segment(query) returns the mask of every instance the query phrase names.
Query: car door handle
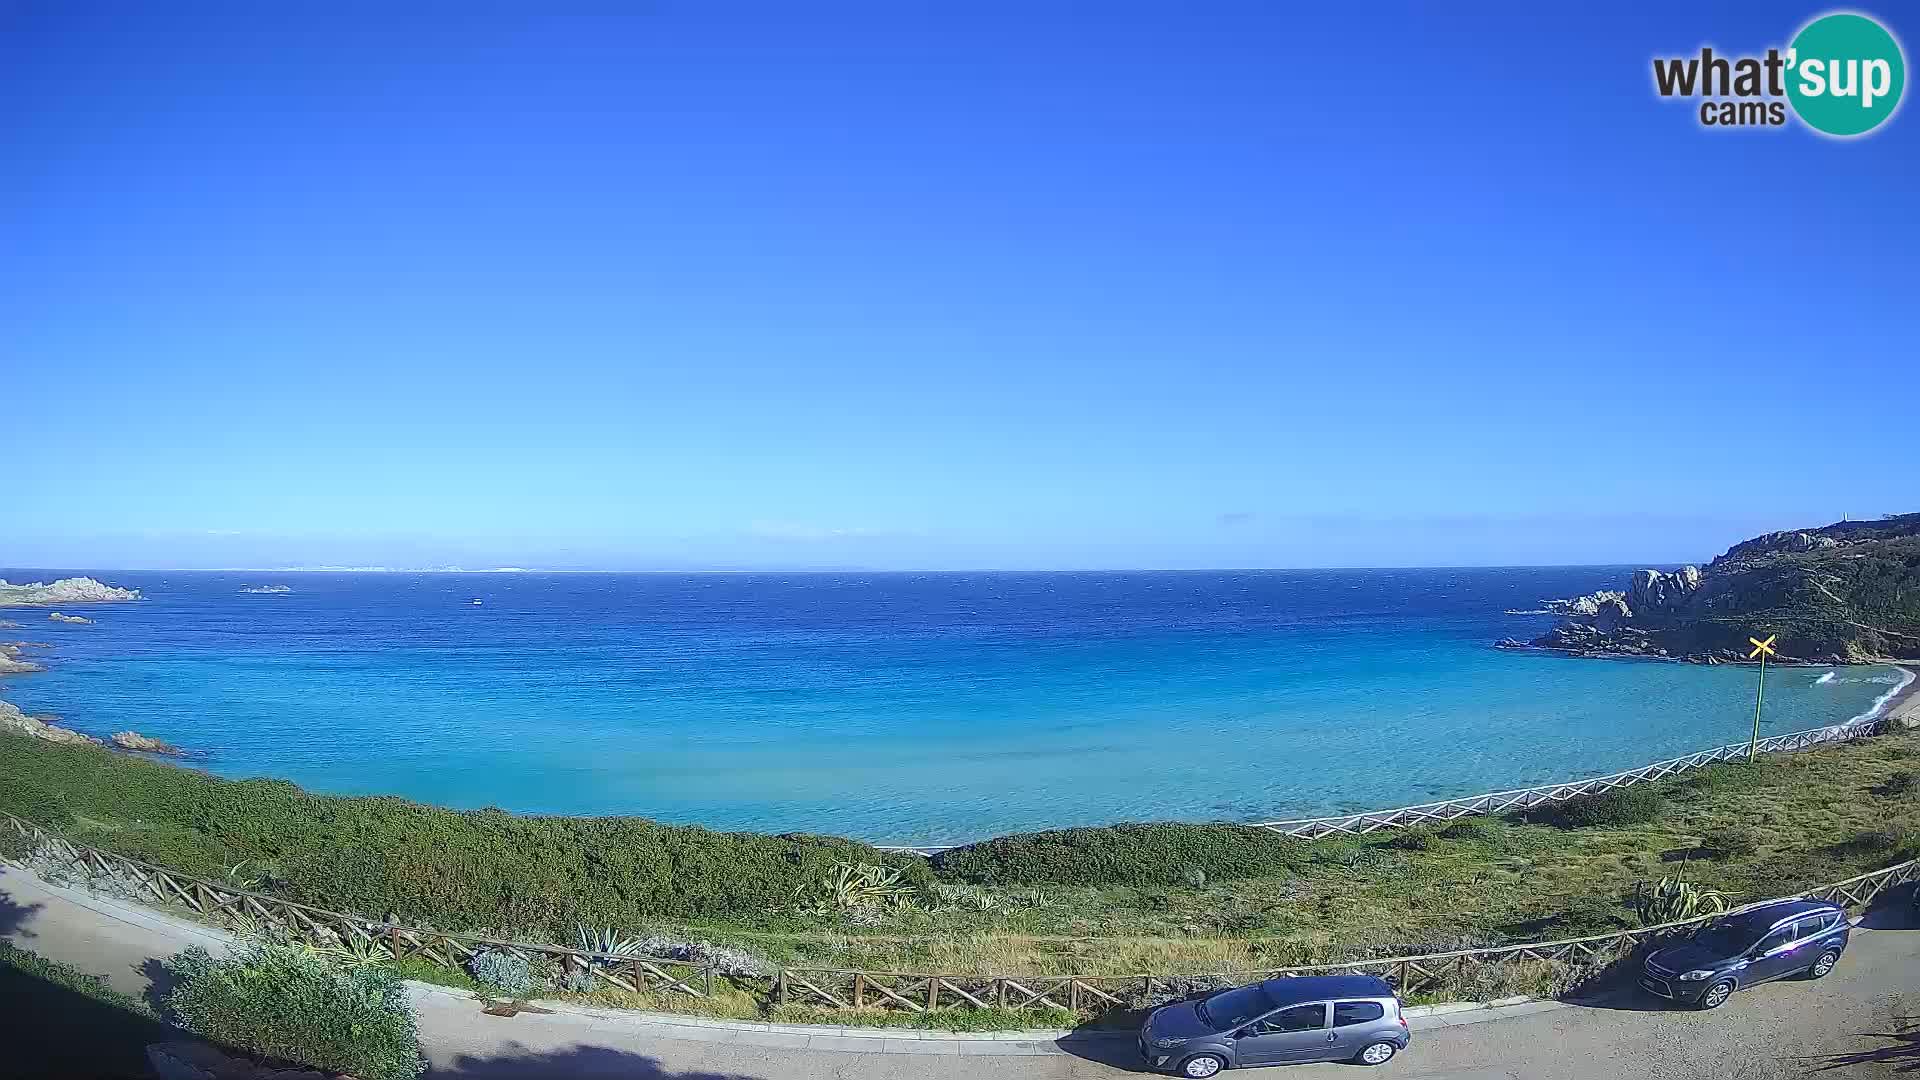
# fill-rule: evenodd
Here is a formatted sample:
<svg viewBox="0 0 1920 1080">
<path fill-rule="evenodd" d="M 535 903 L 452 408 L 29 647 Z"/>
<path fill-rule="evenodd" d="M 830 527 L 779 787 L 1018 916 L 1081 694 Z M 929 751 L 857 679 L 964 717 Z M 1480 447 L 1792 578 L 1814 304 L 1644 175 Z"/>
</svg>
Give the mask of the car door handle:
<svg viewBox="0 0 1920 1080">
<path fill-rule="evenodd" d="M 1327 1040 L 1330 1044 L 1338 1041 L 1338 1037 L 1337 1033 L 1329 1033 Z"/>
</svg>

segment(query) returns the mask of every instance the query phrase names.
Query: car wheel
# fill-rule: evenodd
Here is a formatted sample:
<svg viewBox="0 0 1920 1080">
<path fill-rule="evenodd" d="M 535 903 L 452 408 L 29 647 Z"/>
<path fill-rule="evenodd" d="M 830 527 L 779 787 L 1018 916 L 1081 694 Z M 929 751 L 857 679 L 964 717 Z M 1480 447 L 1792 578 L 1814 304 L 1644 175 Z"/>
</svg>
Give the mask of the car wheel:
<svg viewBox="0 0 1920 1080">
<path fill-rule="evenodd" d="M 1710 987 L 1697 1003 L 1697 1008 L 1701 1010 L 1709 1010 L 1717 1008 L 1724 1003 L 1730 997 L 1734 990 L 1734 984 L 1729 980 L 1716 983 Z"/>
<path fill-rule="evenodd" d="M 1819 979 L 1827 975 L 1837 963 L 1840 954 L 1838 950 L 1828 949 L 1821 954 L 1807 973 L 1808 979 Z"/>
<path fill-rule="evenodd" d="M 1209 1054 L 1202 1054 L 1188 1059 L 1181 1064 L 1180 1075 L 1198 1080 L 1214 1076 L 1227 1067 L 1225 1060 L 1217 1055 Z"/>
<path fill-rule="evenodd" d="M 1384 1064 L 1393 1058 L 1399 1048 L 1393 1042 L 1381 1041 L 1369 1044 L 1361 1050 L 1354 1060 L 1359 1064 L 1375 1066 Z"/>
</svg>

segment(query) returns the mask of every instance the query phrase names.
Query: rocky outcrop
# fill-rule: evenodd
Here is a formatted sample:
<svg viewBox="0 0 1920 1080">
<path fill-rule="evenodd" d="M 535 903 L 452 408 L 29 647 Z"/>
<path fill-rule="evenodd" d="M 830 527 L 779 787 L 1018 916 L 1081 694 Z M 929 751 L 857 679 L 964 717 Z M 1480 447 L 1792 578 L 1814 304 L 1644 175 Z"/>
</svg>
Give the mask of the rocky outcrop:
<svg viewBox="0 0 1920 1080">
<path fill-rule="evenodd" d="M 69 624 L 91 624 L 95 621 L 85 617 L 65 614 L 58 612 L 51 612 L 48 617 L 50 621 Z"/>
<path fill-rule="evenodd" d="M 1527 645 L 1580 655 L 1661 657 L 1706 663 L 1746 660 L 1749 636 L 1778 635 L 1779 659 L 1838 664 L 1871 662 L 1883 657 L 1920 655 L 1920 513 L 1867 522 L 1843 522 L 1817 529 L 1776 532 L 1736 544 L 1702 568 L 1688 565 L 1672 572 L 1650 569 L 1636 571 L 1622 590 L 1603 590 L 1580 597 L 1542 602 L 1546 610 L 1567 620 Z"/>
<path fill-rule="evenodd" d="M 29 643 L 19 642 L 0 643 L 0 674 L 25 673 L 43 671 L 43 666 L 21 659 L 23 647 Z"/>
<path fill-rule="evenodd" d="M 1737 562 L 1756 557 L 1780 553 L 1796 554 L 1841 547 L 1842 541 L 1836 537 L 1819 532 L 1799 531 L 1780 531 L 1766 534 L 1734 545 L 1716 559 L 1712 565 Z"/>
<path fill-rule="evenodd" d="M 20 629 L 22 624 L 8 620 L 0 620 L 0 629 Z"/>
<path fill-rule="evenodd" d="M 290 586 L 282 584 L 275 585 L 243 586 L 239 591 L 243 594 L 267 595 L 274 594 L 287 594 L 293 591 Z"/>
<path fill-rule="evenodd" d="M 18 707 L 0 700 L 0 731 L 25 735 L 55 743 L 77 745 L 102 745 L 99 740 L 75 731 L 51 723 L 51 717 L 40 717 L 25 715 Z"/>
<path fill-rule="evenodd" d="M 122 749 L 172 756 L 184 756 L 186 751 L 174 745 L 130 731 L 113 733 L 109 738 L 113 745 Z"/>
<path fill-rule="evenodd" d="M 87 577 L 74 577 L 43 583 L 12 584 L 0 578 L 0 607 L 67 605 L 73 604 L 119 602 L 139 600 L 142 596 L 138 591 L 115 587 Z"/>
</svg>

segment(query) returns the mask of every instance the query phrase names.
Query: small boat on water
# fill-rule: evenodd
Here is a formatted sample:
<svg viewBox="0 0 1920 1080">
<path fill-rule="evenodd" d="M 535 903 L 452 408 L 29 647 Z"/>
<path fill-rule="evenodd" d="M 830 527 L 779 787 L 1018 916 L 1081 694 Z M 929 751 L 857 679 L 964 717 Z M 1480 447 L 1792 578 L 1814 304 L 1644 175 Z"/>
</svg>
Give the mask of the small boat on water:
<svg viewBox="0 0 1920 1080">
<path fill-rule="evenodd" d="M 478 598 L 475 598 L 470 601 L 471 606 L 482 606 L 482 600 Z"/>
</svg>

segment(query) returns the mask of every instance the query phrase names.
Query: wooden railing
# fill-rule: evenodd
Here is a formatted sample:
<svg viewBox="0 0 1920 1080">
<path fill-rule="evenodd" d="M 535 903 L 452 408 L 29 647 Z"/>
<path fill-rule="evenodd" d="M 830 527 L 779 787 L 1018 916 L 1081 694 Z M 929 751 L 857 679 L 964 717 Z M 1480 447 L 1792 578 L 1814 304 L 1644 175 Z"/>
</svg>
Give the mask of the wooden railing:
<svg viewBox="0 0 1920 1080">
<path fill-rule="evenodd" d="M 1245 823 L 1245 827 L 1256 828 L 1304 839 L 1313 839 L 1336 834 L 1361 834 L 1451 821 L 1459 818 L 1525 809 L 1651 781 L 1721 762 L 1744 760 L 1751 750 L 1748 741 L 1705 750 L 1611 774 L 1534 787 L 1507 790 L 1397 808 L 1334 816 Z M 1884 717 L 1795 732 L 1760 739 L 1751 749 L 1761 755 L 1796 750 L 1832 742 L 1848 741 L 1882 733 L 1890 722 Z M 883 851 L 931 856 L 958 846 L 876 845 Z"/>
<path fill-rule="evenodd" d="M 224 920 L 243 930 L 268 929 L 325 947 L 377 948 L 397 959 L 419 956 L 456 970 L 481 949 L 499 949 L 530 959 L 544 956 L 562 972 L 586 974 L 588 984 L 706 998 L 720 979 L 753 992 L 768 1004 L 802 1004 L 835 1009 L 877 1008 L 917 1012 L 945 1007 L 1054 1008 L 1085 1014 L 1152 1003 L 1196 987 L 1236 984 L 1274 977 L 1340 973 L 1378 974 L 1404 995 L 1445 995 L 1458 987 L 1483 984 L 1483 978 L 1531 962 L 1570 972 L 1592 972 L 1626 957 L 1646 942 L 1696 926 L 1711 916 L 1666 925 L 1556 941 L 1292 967 L 1194 974 L 995 976 L 847 970 L 792 967 L 753 977 L 723 976 L 709 964 L 605 953 L 412 927 L 322 909 L 188 875 L 67 840 L 34 822 L 0 813 L 0 824 L 80 873 L 166 905 L 182 905 L 204 917 Z M 1812 889 L 1799 895 L 1863 909 L 1885 891 L 1920 878 L 1920 858 Z"/>
</svg>

